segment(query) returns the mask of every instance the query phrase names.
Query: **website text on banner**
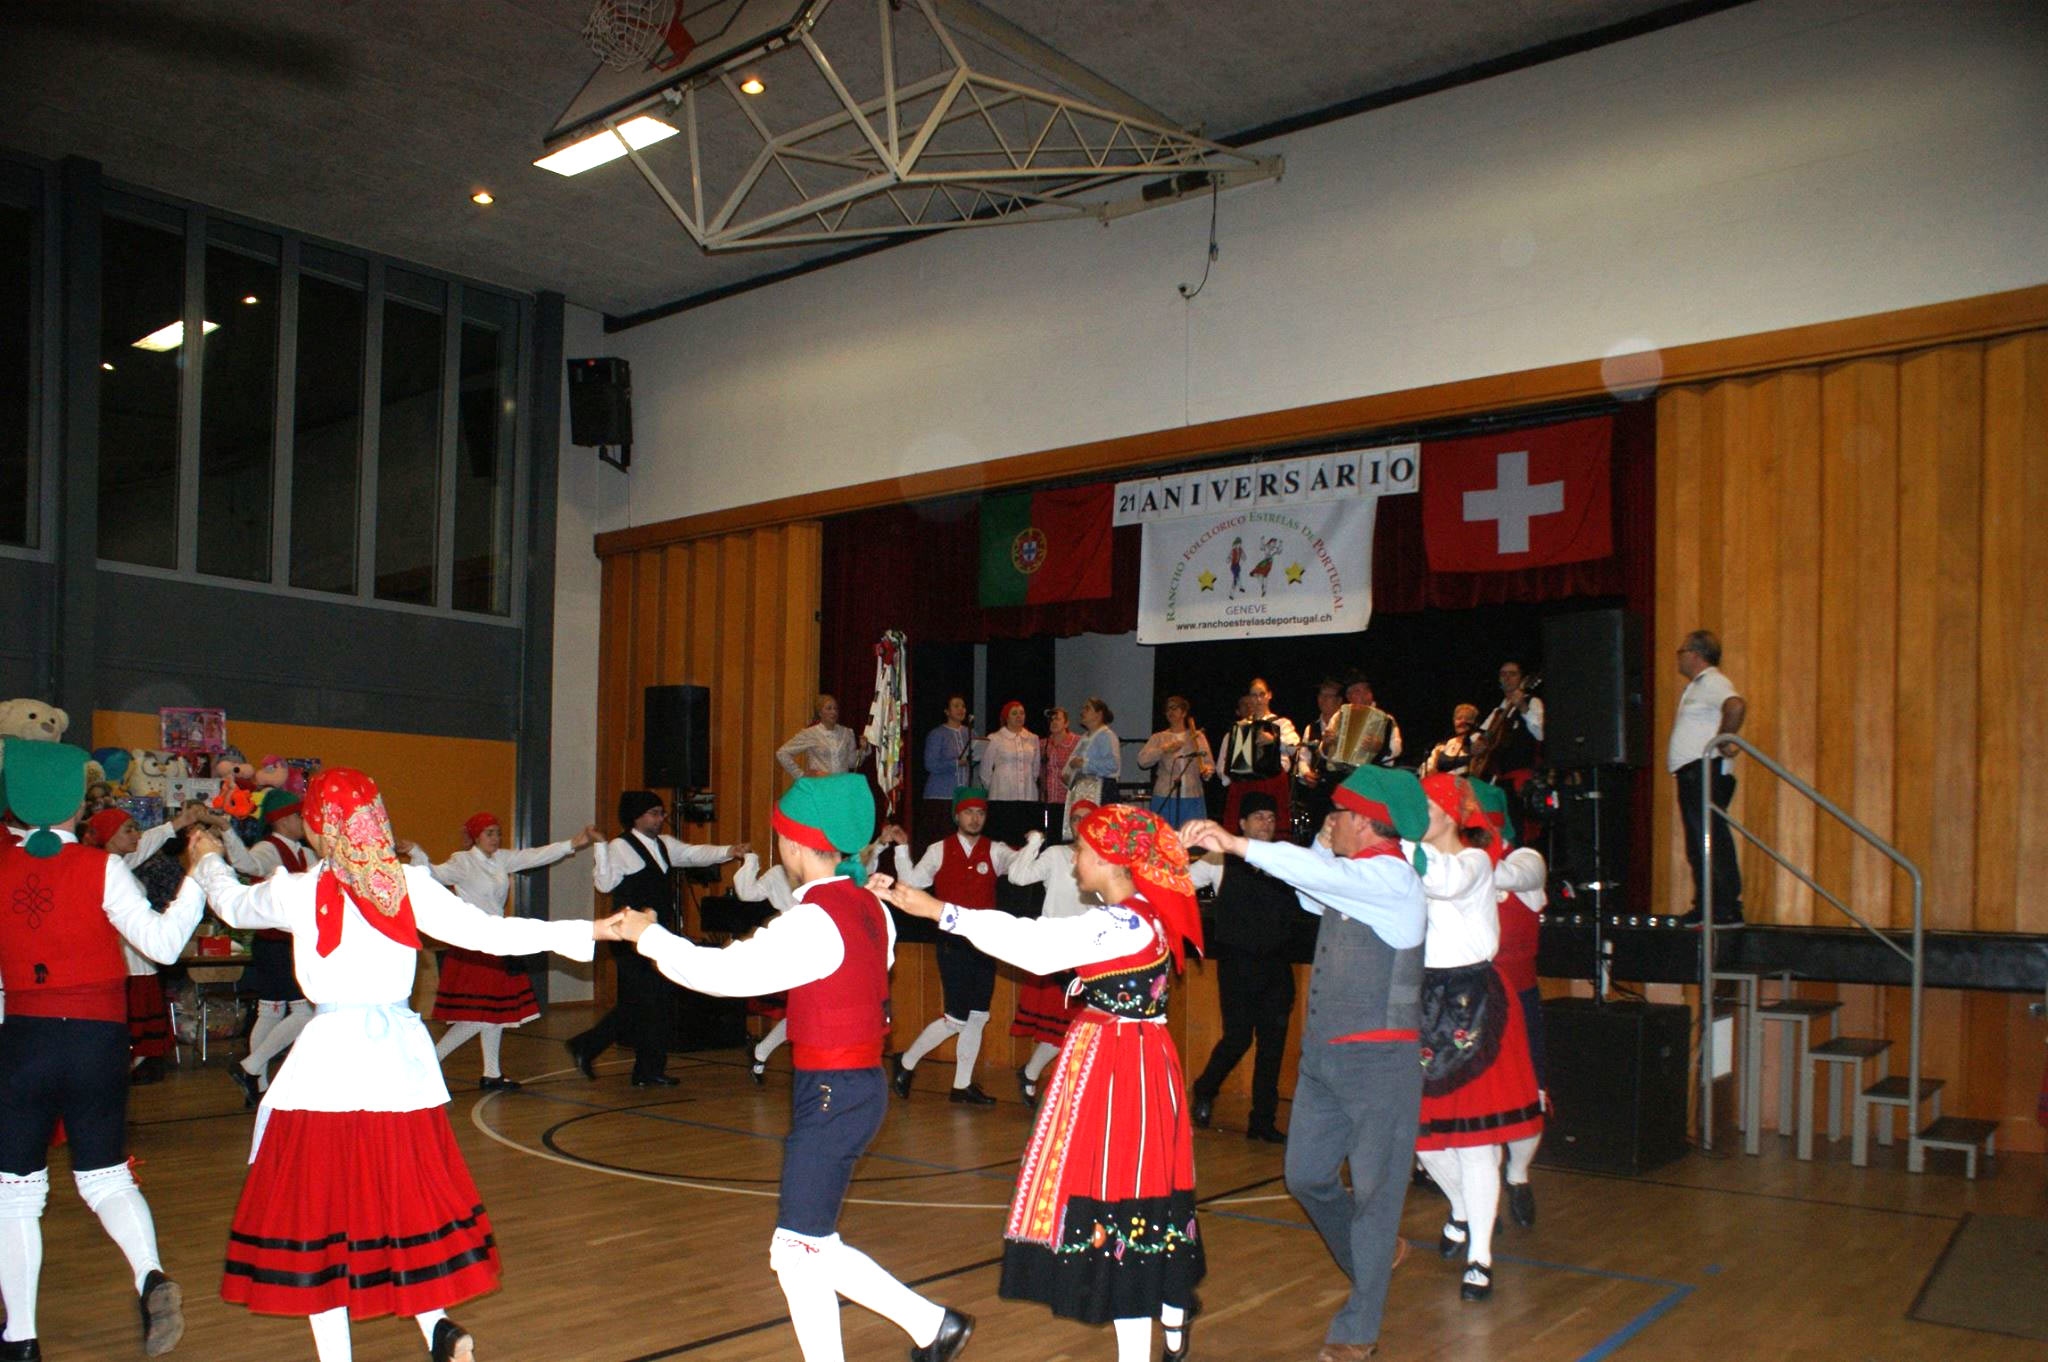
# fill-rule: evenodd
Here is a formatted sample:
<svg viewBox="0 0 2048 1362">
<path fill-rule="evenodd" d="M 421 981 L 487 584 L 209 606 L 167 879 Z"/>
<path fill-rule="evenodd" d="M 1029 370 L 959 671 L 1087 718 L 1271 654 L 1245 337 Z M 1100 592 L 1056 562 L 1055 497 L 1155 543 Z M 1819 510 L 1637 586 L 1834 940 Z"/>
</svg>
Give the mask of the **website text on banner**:
<svg viewBox="0 0 2048 1362">
<path fill-rule="evenodd" d="M 1116 523 L 1143 525 L 1137 637 L 1141 643 L 1362 631 L 1370 621 L 1372 537 L 1379 495 L 1416 491 L 1420 462 L 1419 447 L 1412 444 L 1330 454 L 1119 483 L 1116 496 Z"/>
</svg>

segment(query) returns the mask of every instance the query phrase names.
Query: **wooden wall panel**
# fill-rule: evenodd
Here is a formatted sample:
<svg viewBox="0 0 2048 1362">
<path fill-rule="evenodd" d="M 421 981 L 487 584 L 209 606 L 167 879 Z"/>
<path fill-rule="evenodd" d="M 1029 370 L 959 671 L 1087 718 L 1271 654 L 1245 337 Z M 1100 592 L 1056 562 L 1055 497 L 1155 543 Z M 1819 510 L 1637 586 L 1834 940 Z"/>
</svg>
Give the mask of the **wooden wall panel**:
<svg viewBox="0 0 2048 1362">
<path fill-rule="evenodd" d="M 1937 929 L 2048 932 L 2048 905 L 2025 890 L 2048 872 L 2048 735 L 2029 717 L 2035 680 L 2048 671 L 2048 477 L 2048 332 L 2033 332 L 1667 390 L 1659 398 L 1657 658 L 1664 667 L 1687 629 L 1709 627 L 1723 636 L 1724 668 L 1750 703 L 1745 734 L 1920 862 L 1927 880 L 1927 925 Z M 1950 1110 L 2004 1120 L 2003 1145 L 2040 1150 L 2043 1132 L 2030 1118 L 2041 1027 L 2020 1025 L 2022 999 L 1931 992 L 1923 1035 L 1926 1072 L 1949 1081 Z M 1883 858 L 1753 768 L 1741 771 L 1736 813 L 1875 923 L 1903 928 L 1911 922 L 1910 883 Z M 1843 920 L 1751 849 L 1744 850 L 1745 899 L 1750 921 L 1836 925 Z M 1653 831 L 1656 900 L 1681 913 L 1691 901 L 1672 799 L 1660 794 Z M 1904 1040 L 1908 1011 L 1904 990 L 1841 989 L 1848 1024 Z M 1667 732 L 1679 683 L 1670 676 L 1660 681 L 1655 716 Z"/>
</svg>

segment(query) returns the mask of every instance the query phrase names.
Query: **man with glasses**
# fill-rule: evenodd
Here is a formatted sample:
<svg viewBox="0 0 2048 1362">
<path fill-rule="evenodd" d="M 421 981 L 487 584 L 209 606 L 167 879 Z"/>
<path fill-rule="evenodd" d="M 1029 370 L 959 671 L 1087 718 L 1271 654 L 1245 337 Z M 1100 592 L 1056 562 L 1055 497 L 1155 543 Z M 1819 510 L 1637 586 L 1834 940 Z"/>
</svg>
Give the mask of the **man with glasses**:
<svg viewBox="0 0 2048 1362">
<path fill-rule="evenodd" d="M 1741 876 L 1734 841 L 1736 834 L 1723 823 L 1715 827 L 1711 867 L 1703 866 L 1702 845 L 1705 822 L 1710 815 L 1702 803 L 1702 760 L 1714 760 L 1711 797 L 1715 808 L 1726 810 L 1736 788 L 1730 755 L 1707 756 L 1707 747 L 1720 736 L 1738 733 L 1746 714 L 1745 702 L 1729 679 L 1718 669 L 1722 646 L 1714 633 L 1698 629 L 1687 635 L 1677 650 L 1677 670 L 1688 682 L 1679 699 L 1667 751 L 1667 764 L 1676 781 L 1679 807 L 1685 831 L 1685 848 L 1693 877 L 1695 897 L 1691 912 L 1682 920 L 1690 926 L 1701 922 L 1700 902 L 1710 873 L 1715 925 L 1741 924 Z"/>
</svg>

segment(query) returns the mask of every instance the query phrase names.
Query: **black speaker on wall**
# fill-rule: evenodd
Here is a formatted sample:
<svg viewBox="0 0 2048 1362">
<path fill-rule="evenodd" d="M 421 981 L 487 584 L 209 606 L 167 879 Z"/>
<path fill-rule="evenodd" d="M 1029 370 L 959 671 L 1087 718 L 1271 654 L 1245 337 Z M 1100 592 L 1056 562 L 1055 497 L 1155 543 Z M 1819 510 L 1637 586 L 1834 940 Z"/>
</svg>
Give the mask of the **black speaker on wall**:
<svg viewBox="0 0 2048 1362">
<path fill-rule="evenodd" d="M 1589 998 L 1567 997 L 1548 999 L 1542 1004 L 1546 1083 L 1552 1106 L 1538 1160 L 1545 1164 L 1588 1171 L 1637 1174 L 1670 1162 L 1686 1154 L 1691 1011 L 1682 1005 L 1595 1001 Z"/>
<path fill-rule="evenodd" d="M 580 446 L 618 449 L 618 456 L 605 456 L 623 468 L 629 463 L 632 429 L 630 368 L 628 361 L 618 357 L 576 358 L 567 361 L 572 443 Z"/>
<path fill-rule="evenodd" d="M 1545 728 L 1544 753 L 1546 764 L 1566 769 L 1610 765 L 1641 766 L 1648 758 L 1646 691 L 1643 670 L 1640 621 L 1626 610 L 1612 608 L 1549 616 L 1543 622 Z"/>
<path fill-rule="evenodd" d="M 665 790 L 701 790 L 710 786 L 710 700 L 708 687 L 689 685 L 648 686 L 644 691 L 643 781 L 647 788 Z"/>
</svg>

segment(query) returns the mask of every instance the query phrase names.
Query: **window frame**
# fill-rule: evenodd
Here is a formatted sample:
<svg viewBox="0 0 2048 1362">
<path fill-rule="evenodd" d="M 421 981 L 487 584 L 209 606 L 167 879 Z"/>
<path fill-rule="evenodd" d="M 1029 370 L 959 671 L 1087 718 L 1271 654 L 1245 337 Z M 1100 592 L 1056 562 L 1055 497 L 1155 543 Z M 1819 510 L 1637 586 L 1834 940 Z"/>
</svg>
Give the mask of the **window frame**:
<svg viewBox="0 0 2048 1362">
<path fill-rule="evenodd" d="M 0 156 L 0 197 L 29 211 L 36 224 L 36 249 L 30 263 L 29 373 L 35 398 L 30 402 L 27 448 L 34 463 L 27 495 L 27 544 L 0 544 L 0 557 L 46 563 L 55 561 L 54 532 L 58 515 L 58 442 L 62 424 L 61 384 L 55 381 L 61 348 L 59 282 L 61 278 L 61 238 L 54 166 L 11 156 Z"/>
</svg>

